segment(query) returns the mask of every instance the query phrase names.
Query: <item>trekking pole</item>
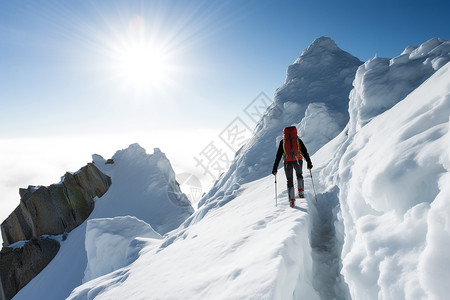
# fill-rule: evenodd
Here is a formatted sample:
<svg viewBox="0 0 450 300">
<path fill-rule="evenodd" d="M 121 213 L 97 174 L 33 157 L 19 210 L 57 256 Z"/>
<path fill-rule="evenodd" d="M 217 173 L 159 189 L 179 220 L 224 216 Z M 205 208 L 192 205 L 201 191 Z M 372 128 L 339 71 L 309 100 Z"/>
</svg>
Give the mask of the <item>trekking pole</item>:
<svg viewBox="0 0 450 300">
<path fill-rule="evenodd" d="M 317 204 L 317 198 L 315 188 L 313 179 L 311 169 L 309 169 L 312 182 L 314 194 L 315 196 L 315 200 Z"/>
<path fill-rule="evenodd" d="M 276 173 L 275 175 L 275 192 L 276 206 L 277 208 L 277 184 Z"/>
</svg>

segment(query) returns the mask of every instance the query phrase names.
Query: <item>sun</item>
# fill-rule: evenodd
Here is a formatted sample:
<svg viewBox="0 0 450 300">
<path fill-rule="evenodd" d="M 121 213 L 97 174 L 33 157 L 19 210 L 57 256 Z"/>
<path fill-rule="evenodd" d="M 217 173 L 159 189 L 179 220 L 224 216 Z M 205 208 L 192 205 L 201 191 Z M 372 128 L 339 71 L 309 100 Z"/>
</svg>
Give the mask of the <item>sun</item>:
<svg viewBox="0 0 450 300">
<path fill-rule="evenodd" d="M 141 42 L 139 43 L 132 43 L 126 46 L 117 53 L 117 55 L 114 69 L 119 79 L 123 80 L 125 85 L 141 90 L 147 88 L 163 85 L 166 83 L 170 76 L 170 62 L 168 53 L 163 50 L 160 46 L 147 42 Z"/>
<path fill-rule="evenodd" d="M 151 91 L 166 89 L 173 82 L 177 69 L 175 60 L 174 50 L 168 42 L 162 39 L 158 39 L 156 34 L 145 30 L 145 25 L 141 18 L 138 18 L 136 22 L 134 19 L 126 33 L 116 35 L 113 43 L 109 43 L 109 71 L 114 78 L 117 84 L 128 90 L 132 90 L 140 94 Z"/>
</svg>

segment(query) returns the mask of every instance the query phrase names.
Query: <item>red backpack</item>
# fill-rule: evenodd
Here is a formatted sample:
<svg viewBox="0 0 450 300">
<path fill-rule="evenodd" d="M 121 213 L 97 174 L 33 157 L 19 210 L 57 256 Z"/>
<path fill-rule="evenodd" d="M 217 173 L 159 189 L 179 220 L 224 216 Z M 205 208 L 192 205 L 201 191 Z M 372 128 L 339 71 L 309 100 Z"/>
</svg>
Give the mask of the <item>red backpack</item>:
<svg viewBox="0 0 450 300">
<path fill-rule="evenodd" d="M 283 132 L 284 136 L 283 143 L 284 156 L 284 161 L 297 161 L 302 159 L 302 156 L 299 142 L 297 134 L 297 130 L 295 126 L 290 126 L 292 127 L 286 127 Z"/>
</svg>

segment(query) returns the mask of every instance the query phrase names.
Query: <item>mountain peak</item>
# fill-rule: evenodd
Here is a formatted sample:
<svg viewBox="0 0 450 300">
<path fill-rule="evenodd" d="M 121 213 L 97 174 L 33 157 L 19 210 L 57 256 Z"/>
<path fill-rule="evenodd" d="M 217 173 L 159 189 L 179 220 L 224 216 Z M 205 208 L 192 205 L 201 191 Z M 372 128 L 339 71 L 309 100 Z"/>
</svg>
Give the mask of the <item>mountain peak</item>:
<svg viewBox="0 0 450 300">
<path fill-rule="evenodd" d="M 303 58 L 307 56 L 314 55 L 319 54 L 317 53 L 329 52 L 342 51 L 337 45 L 331 38 L 322 36 L 314 40 L 311 45 L 310 45 L 302 52 L 300 56 L 295 62 L 296 63 L 297 63 Z"/>
<path fill-rule="evenodd" d="M 319 47 L 326 48 L 332 50 L 339 49 L 339 48 L 335 42 L 334 40 L 329 37 L 322 36 L 314 40 L 312 43 L 304 52 L 306 52 L 311 49 L 311 50 L 316 48 Z"/>
<path fill-rule="evenodd" d="M 363 63 L 357 58 L 339 48 L 335 42 L 330 37 L 321 37 L 314 40 L 302 53 L 293 64 L 288 67 L 286 82 L 287 83 L 294 79 L 300 79 L 306 76 L 312 81 L 322 81 L 327 80 L 324 76 L 324 71 L 329 75 L 335 71 L 338 77 L 343 68 L 349 67 L 354 70 Z M 347 73 L 349 74 L 354 71 Z"/>
</svg>

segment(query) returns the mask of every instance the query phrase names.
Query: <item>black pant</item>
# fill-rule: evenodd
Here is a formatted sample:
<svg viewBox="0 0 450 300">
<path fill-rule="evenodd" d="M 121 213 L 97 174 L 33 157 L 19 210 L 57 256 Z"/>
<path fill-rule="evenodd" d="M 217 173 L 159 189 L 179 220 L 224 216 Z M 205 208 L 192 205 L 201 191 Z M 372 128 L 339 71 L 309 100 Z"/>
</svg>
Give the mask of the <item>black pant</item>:
<svg viewBox="0 0 450 300">
<path fill-rule="evenodd" d="M 285 162 L 284 164 L 284 168 L 287 180 L 287 184 L 288 188 L 292 187 L 294 186 L 293 179 L 293 170 L 295 170 L 296 174 L 297 180 L 302 183 L 302 187 L 299 186 L 298 188 L 303 188 L 303 184 L 302 167 L 303 160 L 299 160 L 297 161 L 293 161 Z"/>
</svg>

